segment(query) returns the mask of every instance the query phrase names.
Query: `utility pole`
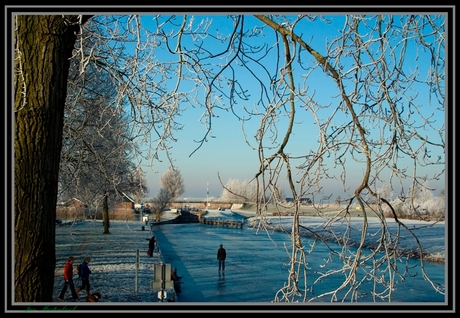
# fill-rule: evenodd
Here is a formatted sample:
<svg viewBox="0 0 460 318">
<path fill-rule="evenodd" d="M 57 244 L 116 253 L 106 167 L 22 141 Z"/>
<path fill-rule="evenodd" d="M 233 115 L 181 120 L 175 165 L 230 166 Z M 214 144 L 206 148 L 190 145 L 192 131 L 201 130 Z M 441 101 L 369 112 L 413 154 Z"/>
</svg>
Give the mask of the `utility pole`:
<svg viewBox="0 0 460 318">
<path fill-rule="evenodd" d="M 209 191 L 209 182 L 207 182 L 207 198 L 206 203 L 206 207 L 207 209 L 209 205 L 208 201 Z"/>
</svg>

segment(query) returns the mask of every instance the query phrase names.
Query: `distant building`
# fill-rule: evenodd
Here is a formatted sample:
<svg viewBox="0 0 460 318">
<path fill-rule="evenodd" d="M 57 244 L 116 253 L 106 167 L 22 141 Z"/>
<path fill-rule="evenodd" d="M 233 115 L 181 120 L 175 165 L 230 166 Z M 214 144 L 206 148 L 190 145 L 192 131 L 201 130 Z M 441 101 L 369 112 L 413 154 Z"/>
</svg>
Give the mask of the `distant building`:
<svg viewBox="0 0 460 318">
<path fill-rule="evenodd" d="M 135 200 L 129 195 L 123 192 L 121 192 L 122 196 L 122 202 L 116 204 L 115 209 L 132 209 L 134 212 L 135 208 Z"/>
<path fill-rule="evenodd" d="M 85 218 L 85 216 L 88 210 L 88 206 L 84 202 L 76 198 L 72 198 L 67 201 L 58 203 L 56 209 L 56 216 L 62 219 L 81 219 Z"/>
<path fill-rule="evenodd" d="M 72 198 L 64 202 L 59 202 L 57 205 L 57 206 L 62 207 L 69 207 L 82 208 L 86 207 L 82 200 L 76 198 Z"/>
</svg>

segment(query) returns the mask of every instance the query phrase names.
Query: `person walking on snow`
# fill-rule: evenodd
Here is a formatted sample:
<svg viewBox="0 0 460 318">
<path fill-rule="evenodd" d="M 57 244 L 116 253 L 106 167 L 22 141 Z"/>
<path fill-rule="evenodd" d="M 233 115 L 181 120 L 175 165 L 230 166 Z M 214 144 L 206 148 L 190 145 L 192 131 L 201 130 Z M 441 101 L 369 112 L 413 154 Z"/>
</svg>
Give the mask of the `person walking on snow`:
<svg viewBox="0 0 460 318">
<path fill-rule="evenodd" d="M 73 267 L 74 257 L 70 256 L 67 261 L 64 267 L 64 272 L 63 276 L 65 281 L 62 289 L 60 294 L 58 298 L 60 301 L 64 300 L 64 296 L 68 287 L 70 286 L 70 291 L 71 289 L 72 296 L 75 301 L 79 301 L 79 298 L 76 291 L 75 291 L 73 279 Z"/>
<path fill-rule="evenodd" d="M 149 245 L 148 245 L 150 253 L 149 254 L 150 257 L 153 257 L 153 253 L 155 248 L 155 240 L 156 242 L 155 236 L 151 236 L 153 237 L 150 239 L 146 239 L 149 240 Z"/>
<path fill-rule="evenodd" d="M 221 245 L 220 243 L 220 247 L 217 252 L 217 256 L 219 271 L 222 269 L 223 270 L 225 270 L 226 251 L 223 247 L 222 243 Z"/>
<path fill-rule="evenodd" d="M 181 291 L 181 281 L 182 276 L 178 276 L 177 272 L 177 268 L 173 268 L 173 269 L 171 272 L 171 279 L 173 282 L 174 289 L 176 293 L 180 293 Z"/>
<path fill-rule="evenodd" d="M 78 293 L 82 290 L 86 288 L 86 296 L 90 298 L 90 288 L 89 275 L 91 274 L 91 270 L 89 269 L 88 264 L 90 262 L 90 258 L 86 257 L 82 263 L 80 269 L 80 273 L 79 273 L 82 280 L 82 285 L 76 291 L 76 293 Z"/>
</svg>

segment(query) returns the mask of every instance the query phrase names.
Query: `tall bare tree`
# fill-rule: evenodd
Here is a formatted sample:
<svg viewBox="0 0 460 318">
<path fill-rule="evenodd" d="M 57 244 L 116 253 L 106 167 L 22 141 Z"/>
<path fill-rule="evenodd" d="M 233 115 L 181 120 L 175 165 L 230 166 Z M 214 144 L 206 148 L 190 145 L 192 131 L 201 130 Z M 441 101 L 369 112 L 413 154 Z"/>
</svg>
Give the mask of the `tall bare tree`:
<svg viewBox="0 0 460 318">
<path fill-rule="evenodd" d="M 161 177 L 161 188 L 166 190 L 167 193 L 169 193 L 170 200 L 174 200 L 184 193 L 185 189 L 184 182 L 180 171 L 174 167 L 170 167 Z"/>
<path fill-rule="evenodd" d="M 14 194 L 14 295 L 15 301 L 51 301 L 54 282 L 50 278 L 54 277 L 55 261 L 54 245 L 55 241 L 55 223 L 59 165 L 62 140 L 63 118 L 69 65 L 77 35 L 80 31 L 81 25 L 87 21 L 89 17 L 58 15 L 49 16 L 33 15 L 15 15 L 14 20 L 14 88 L 15 92 L 14 105 L 15 118 L 14 129 Z"/>
<path fill-rule="evenodd" d="M 149 192 L 149 188 L 148 190 L 145 174 L 145 172 L 140 168 L 142 167 L 137 167 L 135 171 L 132 172 L 131 177 L 131 186 L 130 193 L 137 203 L 143 203 L 145 200 L 146 196 Z"/>
<path fill-rule="evenodd" d="M 255 203 L 257 198 L 263 195 L 257 195 L 257 187 L 255 182 L 250 182 L 247 180 L 229 179 L 223 188 L 220 198 L 222 200 L 234 203 L 242 203 L 246 202 Z"/>
<path fill-rule="evenodd" d="M 170 167 L 161 177 L 161 181 L 160 190 L 156 197 L 154 197 L 152 204 L 152 211 L 156 216 L 156 220 L 159 221 L 161 220 L 161 215 L 165 207 L 176 199 L 182 194 L 184 193 L 185 189 L 182 176 L 179 170 L 174 167 Z"/>
<path fill-rule="evenodd" d="M 279 59 L 282 69 L 275 83 L 277 93 L 265 111 L 259 132 L 260 172 L 256 175 L 264 189 L 269 189 L 283 166 L 288 172 L 288 178 L 294 198 L 298 199 L 306 194 L 314 198 L 322 194 L 321 178 L 337 178 L 342 183 L 348 204 L 332 217 L 324 216 L 324 227 L 335 235 L 331 225 L 338 221 L 348 222 L 353 203 L 358 204 L 364 215 L 362 222 L 362 233 L 366 233 L 367 217 L 373 216 L 381 219 L 382 235 L 376 251 L 388 251 L 382 255 L 363 253 L 367 236 L 362 236 L 356 253 L 345 244 L 340 254 L 344 261 L 342 271 L 327 270 L 308 286 L 307 263 L 308 256 L 302 243 L 301 236 L 303 230 L 314 231 L 300 223 L 297 209 L 292 229 L 291 274 L 285 287 L 280 291 L 276 299 L 294 301 L 300 293 L 303 301 L 325 298 L 357 301 L 365 269 L 361 267 L 371 259 L 377 259 L 382 266 L 374 266 L 374 272 L 385 272 L 398 258 L 399 230 L 415 235 L 396 215 L 388 199 L 377 195 L 375 188 L 383 180 L 397 181 L 401 185 L 410 179 L 413 184 L 422 184 L 426 177 L 397 167 L 402 158 L 410 160 L 415 171 L 420 166 L 438 165 L 439 169 L 433 178 L 444 173 L 444 156 L 431 157 L 430 152 L 444 153 L 444 122 L 429 121 L 433 111 L 441 115 L 444 110 L 445 82 L 445 21 L 443 16 L 429 15 L 424 16 L 358 15 L 344 17 L 341 34 L 321 48 L 311 47 L 299 33 L 303 19 L 313 21 L 316 17 L 301 16 L 291 20 L 274 16 L 256 15 L 257 18 L 279 35 L 279 47 L 285 55 Z M 309 149 L 295 156 L 286 152 L 298 111 L 308 111 L 317 124 L 318 147 L 316 153 Z M 330 81 L 331 104 L 325 104 L 304 86 L 298 87 L 299 79 L 305 84 L 317 77 L 317 71 Z M 392 268 L 393 278 L 383 284 L 379 274 L 364 278 L 374 280 L 374 299 L 392 300 L 391 286 L 395 283 L 395 278 L 407 272 Z M 267 154 L 266 141 L 274 141 L 269 134 L 277 125 L 270 119 L 284 113 L 289 119 L 289 123 L 275 151 Z M 308 294 L 321 280 L 339 273 L 346 273 L 347 279 L 337 288 L 318 295 Z M 420 58 L 423 54 L 430 65 L 428 71 L 413 69 L 407 55 L 409 49 Z M 361 166 L 363 172 L 356 186 L 352 186 L 347 174 L 352 169 L 348 161 Z M 392 216 L 400 227 L 395 234 L 387 226 L 383 211 L 387 207 L 393 210 Z M 297 188 L 289 171 L 297 158 L 301 159 L 298 165 L 302 169 Z M 419 134 L 419 127 L 439 129 L 439 134 L 433 134 L 429 137 Z M 366 194 L 379 199 L 376 208 L 366 203 Z M 350 242 L 351 229 L 340 236 L 336 242 Z M 430 281 L 423 269 L 423 247 L 419 245 L 422 275 Z M 418 101 L 412 90 L 425 94 L 426 103 Z M 433 282 L 434 288 L 443 293 L 443 286 Z M 298 76 L 297 68 L 305 70 L 305 74 Z M 311 57 L 311 62 L 306 61 L 306 56 Z M 334 175 L 328 171 L 334 167 Z M 379 292 L 381 287 L 388 292 Z"/>
<path fill-rule="evenodd" d="M 130 141 L 132 140 L 130 124 L 122 107 L 114 107 L 112 104 L 117 95 L 116 88 L 105 71 L 97 68 L 93 61 L 89 61 L 84 73 L 78 72 L 80 60 L 75 57 L 72 64 L 68 84 L 69 86 L 65 113 L 63 149 L 61 154 L 60 183 L 60 194 L 66 200 L 72 197 L 77 197 L 91 206 L 91 210 L 97 210 L 107 198 L 111 207 L 122 200 L 123 193 L 131 193 L 145 188 L 143 177 L 135 166 L 133 160 L 134 144 Z"/>
</svg>

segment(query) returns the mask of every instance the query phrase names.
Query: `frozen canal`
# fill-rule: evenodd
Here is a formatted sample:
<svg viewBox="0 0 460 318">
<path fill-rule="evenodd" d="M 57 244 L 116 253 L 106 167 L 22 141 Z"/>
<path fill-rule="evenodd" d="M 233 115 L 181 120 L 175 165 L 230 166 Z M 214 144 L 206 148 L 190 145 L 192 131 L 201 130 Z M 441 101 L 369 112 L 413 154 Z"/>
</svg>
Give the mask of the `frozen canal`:
<svg viewBox="0 0 460 318">
<path fill-rule="evenodd" d="M 290 261 L 284 247 L 284 243 L 289 244 L 289 236 L 279 232 L 271 232 L 271 239 L 263 232 L 256 233 L 256 231 L 247 227 L 240 228 L 223 227 L 193 223 L 191 224 L 167 224 L 154 226 L 153 231 L 160 245 L 162 257 L 165 263 L 171 263 L 171 267 L 177 267 L 179 275 L 183 276 L 182 292 L 179 296 L 179 302 L 266 302 L 270 302 L 274 299 L 277 292 L 284 284 L 287 278 L 288 267 L 283 265 Z M 445 302 L 445 296 L 434 292 L 430 284 L 423 280 L 420 269 L 420 265 L 415 259 L 410 273 L 415 276 L 397 284 L 394 289 L 393 302 L 406 302 L 441 303 Z M 425 268 L 430 278 L 435 281 L 444 284 L 445 267 L 443 263 L 426 263 Z M 220 243 L 227 249 L 226 271 L 219 274 L 216 256 Z M 308 258 L 311 273 L 314 277 L 314 271 L 319 269 L 319 265 L 324 259 L 315 259 L 320 254 L 316 252 Z M 360 301 L 365 302 L 372 302 L 370 295 L 363 295 Z M 316 292 L 322 292 L 319 287 Z"/>
</svg>

